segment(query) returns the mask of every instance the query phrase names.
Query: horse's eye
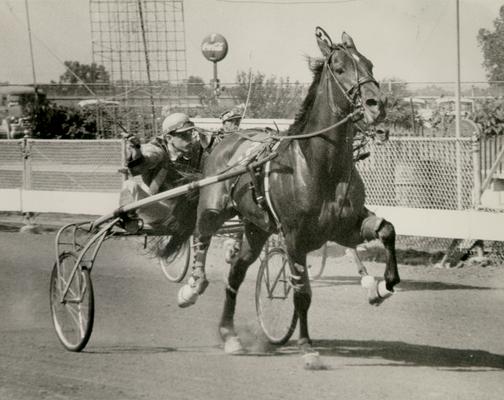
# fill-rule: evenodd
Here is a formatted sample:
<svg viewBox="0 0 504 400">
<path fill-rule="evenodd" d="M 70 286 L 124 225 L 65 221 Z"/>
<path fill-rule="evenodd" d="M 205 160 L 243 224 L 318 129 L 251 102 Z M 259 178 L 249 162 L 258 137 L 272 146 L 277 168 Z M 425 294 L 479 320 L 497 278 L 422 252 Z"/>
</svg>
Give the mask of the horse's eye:
<svg viewBox="0 0 504 400">
<path fill-rule="evenodd" d="M 336 66 L 335 71 L 337 74 L 342 74 L 344 73 L 344 69 L 341 67 L 337 67 Z"/>
</svg>

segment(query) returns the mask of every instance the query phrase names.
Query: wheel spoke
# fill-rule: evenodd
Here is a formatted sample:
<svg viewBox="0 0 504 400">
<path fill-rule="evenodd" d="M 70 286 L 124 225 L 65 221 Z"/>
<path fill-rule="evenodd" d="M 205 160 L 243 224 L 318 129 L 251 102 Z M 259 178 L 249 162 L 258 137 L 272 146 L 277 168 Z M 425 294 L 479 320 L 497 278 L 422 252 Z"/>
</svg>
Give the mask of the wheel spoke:
<svg viewBox="0 0 504 400">
<path fill-rule="evenodd" d="M 292 292 L 290 283 L 288 278 L 290 271 L 286 269 L 289 267 L 287 255 L 283 249 L 278 247 L 270 249 L 261 264 L 256 285 L 256 308 L 259 321 L 261 327 L 266 336 L 271 343 L 280 344 L 285 343 L 290 337 L 294 331 L 297 320 L 297 316 L 294 310 L 294 304 L 292 300 L 289 296 Z"/>
<path fill-rule="evenodd" d="M 78 257 L 73 253 L 67 253 L 60 255 L 60 262 L 54 266 L 51 276 L 51 312 L 54 325 L 58 338 L 65 348 L 71 351 L 80 351 L 87 343 L 91 334 L 94 316 L 94 303 L 92 285 L 90 280 L 89 271 L 85 269 L 78 268 L 70 281 L 65 275 L 65 271 L 71 273 Z M 67 293 L 63 297 L 63 292 L 68 285 Z"/>
</svg>

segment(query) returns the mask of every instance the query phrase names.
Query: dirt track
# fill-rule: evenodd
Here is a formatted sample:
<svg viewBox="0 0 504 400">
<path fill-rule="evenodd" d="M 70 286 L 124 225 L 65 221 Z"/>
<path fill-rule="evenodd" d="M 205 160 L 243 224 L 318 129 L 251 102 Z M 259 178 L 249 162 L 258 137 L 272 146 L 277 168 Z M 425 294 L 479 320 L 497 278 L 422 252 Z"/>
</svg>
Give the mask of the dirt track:
<svg viewBox="0 0 504 400">
<path fill-rule="evenodd" d="M 130 240 L 116 240 L 105 243 L 92 274 L 96 301 L 95 327 L 90 341 L 83 353 L 68 353 L 58 342 L 51 323 L 48 300 L 49 275 L 54 259 L 52 234 L 37 235 L 0 232 L 0 399 L 306 399 L 504 399 L 504 269 L 496 267 L 472 267 L 450 270 L 421 266 L 402 266 L 400 291 L 378 309 L 367 305 L 350 261 L 344 258 L 332 259 L 323 278 L 313 283 L 314 295 L 310 315 L 311 334 L 326 369 L 319 371 L 306 371 L 293 341 L 284 347 L 273 349 L 264 346 L 256 334 L 253 288 L 257 268 L 252 266 L 240 295 L 236 321 L 243 337 L 254 355 L 232 357 L 224 355 L 215 331 L 223 300 L 223 266 L 217 264 L 221 257 L 215 247 L 209 261 L 211 284 L 206 294 L 194 308 L 182 310 L 176 306 L 176 292 L 179 285 L 166 281 L 156 264 L 137 254 L 138 243 Z M 382 275 L 382 264 L 371 264 L 370 273 Z"/>
</svg>

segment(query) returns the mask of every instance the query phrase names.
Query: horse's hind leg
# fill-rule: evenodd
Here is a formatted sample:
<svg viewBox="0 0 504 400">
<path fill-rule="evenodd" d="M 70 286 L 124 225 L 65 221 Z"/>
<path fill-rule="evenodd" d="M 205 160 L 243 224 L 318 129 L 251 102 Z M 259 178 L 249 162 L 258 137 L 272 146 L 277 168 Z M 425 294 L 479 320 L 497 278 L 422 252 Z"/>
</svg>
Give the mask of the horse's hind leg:
<svg viewBox="0 0 504 400">
<path fill-rule="evenodd" d="M 392 294 L 394 286 L 398 284 L 400 280 L 397 264 L 395 246 L 395 242 L 396 236 L 394 227 L 390 222 L 378 217 L 373 213 L 366 209 L 367 215 L 362 222 L 360 230 L 362 239 L 366 241 L 380 239 L 384 246 L 386 258 L 386 266 L 384 276 L 385 281 L 384 285 L 378 284 L 375 298 L 369 298 L 371 304 L 379 305 L 384 299 Z"/>
<path fill-rule="evenodd" d="M 198 220 L 193 242 L 194 254 L 192 272 L 186 284 L 179 289 L 178 296 L 178 306 L 184 308 L 195 304 L 200 295 L 206 290 L 208 283 L 205 272 L 206 258 L 212 236 L 225 221 L 227 217 L 225 213 L 209 210 L 205 210 L 201 214 Z"/>
<path fill-rule="evenodd" d="M 367 276 L 368 272 L 365 266 L 362 262 L 357 252 L 356 248 L 348 248 L 346 252 L 346 253 L 352 257 L 354 261 L 357 266 L 357 271 L 360 276 Z"/>
<path fill-rule="evenodd" d="M 269 235 L 252 224 L 245 224 L 245 234 L 241 248 L 237 258 L 232 261 L 228 276 L 225 294 L 225 302 L 219 326 L 219 332 L 224 342 L 225 353 L 234 354 L 244 352 L 234 328 L 234 318 L 237 293 L 244 279 L 249 266 L 257 259 Z"/>
</svg>

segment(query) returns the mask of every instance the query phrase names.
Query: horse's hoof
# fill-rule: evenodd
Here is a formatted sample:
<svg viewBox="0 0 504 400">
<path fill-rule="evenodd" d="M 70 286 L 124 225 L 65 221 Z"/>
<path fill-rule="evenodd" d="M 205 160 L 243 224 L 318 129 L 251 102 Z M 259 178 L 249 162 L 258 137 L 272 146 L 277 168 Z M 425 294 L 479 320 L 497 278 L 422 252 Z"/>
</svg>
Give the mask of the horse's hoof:
<svg viewBox="0 0 504 400">
<path fill-rule="evenodd" d="M 199 296 L 199 295 L 194 289 L 194 288 L 187 284 L 183 286 L 182 286 L 178 292 L 177 300 L 178 302 L 178 306 L 182 308 L 185 308 L 195 304 Z"/>
<path fill-rule="evenodd" d="M 186 284 L 180 288 L 177 299 L 179 307 L 184 308 L 188 307 L 196 303 L 199 296 L 205 291 L 209 284 L 203 272 L 199 275 L 191 276 Z"/>
<path fill-rule="evenodd" d="M 312 352 L 305 353 L 302 357 L 303 363 L 304 368 L 310 370 L 318 370 L 325 369 L 325 367 L 321 360 L 320 354 L 316 351 L 312 351 Z"/>
<path fill-rule="evenodd" d="M 362 282 L 363 287 L 367 288 L 368 294 L 368 300 L 370 305 L 378 306 L 382 304 L 387 298 L 391 297 L 394 293 L 393 291 L 389 291 L 386 287 L 386 282 L 382 281 L 378 282 L 372 276 L 373 282 L 367 281 L 365 284 L 369 286 L 364 286 L 364 283 Z"/>
<path fill-rule="evenodd" d="M 35 225 L 24 225 L 24 226 L 20 228 L 19 232 L 22 233 L 39 234 L 41 233 L 40 230 L 39 226 Z"/>
<path fill-rule="evenodd" d="M 363 275 L 361 279 L 361 286 L 366 289 L 372 288 L 374 284 L 375 285 L 376 285 L 376 281 L 374 277 L 370 275 Z"/>
<path fill-rule="evenodd" d="M 240 355 L 245 353 L 245 349 L 242 345 L 240 340 L 238 336 L 229 336 L 225 339 L 224 346 L 224 350 L 226 354 L 233 355 Z"/>
</svg>

